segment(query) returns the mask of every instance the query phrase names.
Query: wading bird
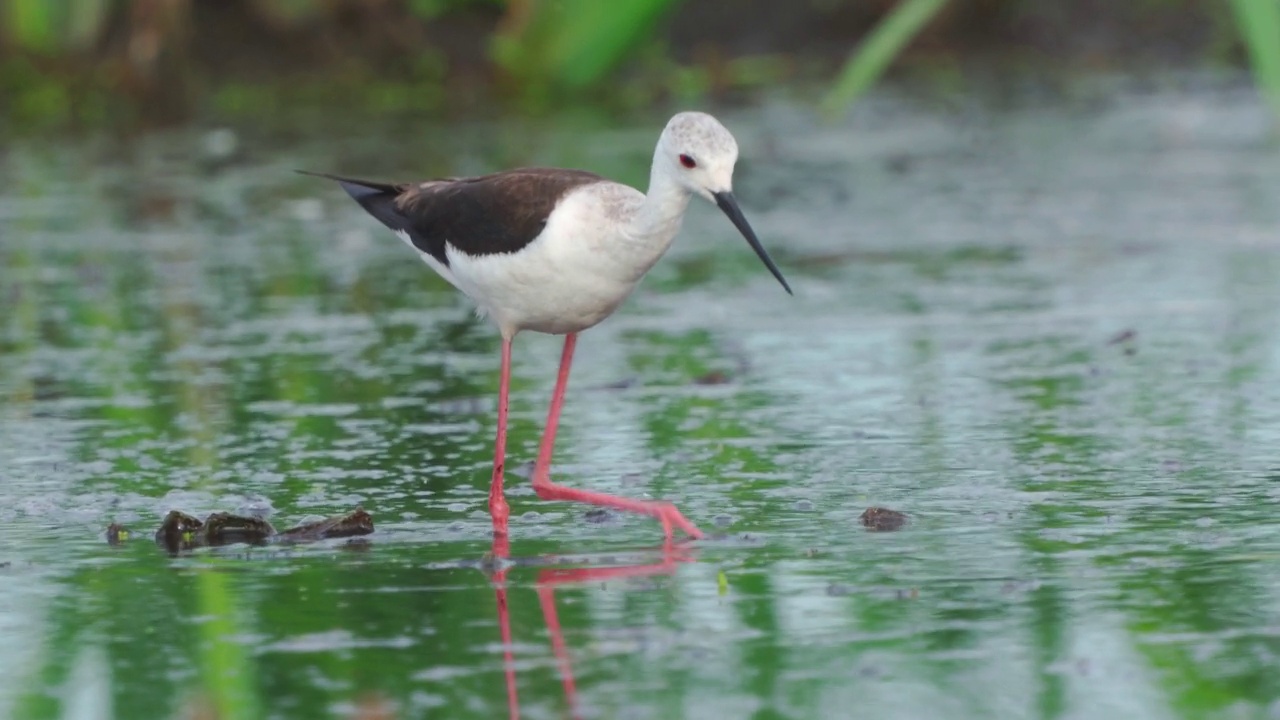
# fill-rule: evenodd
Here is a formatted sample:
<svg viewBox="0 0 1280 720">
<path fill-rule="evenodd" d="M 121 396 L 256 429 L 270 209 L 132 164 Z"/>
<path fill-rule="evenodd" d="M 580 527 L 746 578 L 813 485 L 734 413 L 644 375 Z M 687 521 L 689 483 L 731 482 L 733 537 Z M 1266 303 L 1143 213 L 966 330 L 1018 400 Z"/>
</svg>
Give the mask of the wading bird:
<svg viewBox="0 0 1280 720">
<path fill-rule="evenodd" d="M 503 489 L 512 340 L 526 330 L 565 336 L 561 362 L 532 479 L 534 490 L 541 499 L 575 501 L 653 516 L 659 520 L 669 541 L 675 527 L 696 539 L 703 534 L 670 503 L 630 499 L 558 485 L 549 478 L 552 450 L 578 333 L 599 323 L 614 312 L 673 243 L 691 196 L 697 195 L 719 206 L 788 293 L 792 291 L 745 218 L 732 192 L 732 177 L 739 150 L 735 139 L 719 121 L 706 113 L 682 112 L 671 118 L 657 141 L 647 194 L 586 171 L 548 168 L 516 169 L 482 176 L 400 184 L 381 183 L 315 173 L 334 180 L 368 212 L 419 253 L 424 262 L 470 298 L 497 326 L 502 336 L 498 423 L 489 506 L 495 535 L 506 537 L 509 512 Z"/>
</svg>

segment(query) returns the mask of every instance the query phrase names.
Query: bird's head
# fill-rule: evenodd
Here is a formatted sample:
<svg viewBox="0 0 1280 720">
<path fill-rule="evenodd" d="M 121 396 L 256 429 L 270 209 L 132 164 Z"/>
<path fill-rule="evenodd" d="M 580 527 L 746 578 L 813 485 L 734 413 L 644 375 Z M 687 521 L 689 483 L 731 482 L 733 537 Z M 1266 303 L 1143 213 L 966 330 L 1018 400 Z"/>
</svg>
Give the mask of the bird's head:
<svg viewBox="0 0 1280 720">
<path fill-rule="evenodd" d="M 689 191 L 715 203 L 715 194 L 732 192 L 733 171 L 738 157 L 738 145 L 731 133 L 713 116 L 699 112 L 682 112 L 671 118 L 664 130 L 659 143 L 661 159 L 677 182 Z"/>
<path fill-rule="evenodd" d="M 659 140 L 655 161 L 680 187 L 717 205 L 740 231 L 761 260 L 790 295 L 791 289 L 779 270 L 762 246 L 742 212 L 733 193 L 733 172 L 738 156 L 738 145 L 732 134 L 714 116 L 699 112 L 683 112 L 671 117 Z"/>
</svg>

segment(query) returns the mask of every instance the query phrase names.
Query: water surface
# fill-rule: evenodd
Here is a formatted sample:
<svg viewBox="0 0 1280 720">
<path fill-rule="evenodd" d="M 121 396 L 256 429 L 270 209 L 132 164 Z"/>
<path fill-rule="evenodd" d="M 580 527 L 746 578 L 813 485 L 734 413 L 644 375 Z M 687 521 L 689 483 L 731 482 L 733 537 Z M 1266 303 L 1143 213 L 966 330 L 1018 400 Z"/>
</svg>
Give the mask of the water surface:
<svg viewBox="0 0 1280 720">
<path fill-rule="evenodd" d="M 1176 84 L 1167 90 L 1103 89 L 1082 95 L 960 107 L 886 93 L 832 126 L 785 102 L 723 112 L 744 150 L 735 182 L 746 212 L 798 292 L 787 298 L 715 208 L 696 202 L 680 241 L 621 312 L 580 340 L 553 475 L 568 486 L 674 501 L 711 539 L 667 553 L 653 521 L 540 502 L 526 485 L 560 351 L 557 338 L 518 338 L 512 404 L 512 565 L 495 577 L 486 506 L 499 341 L 466 303 L 330 184 L 290 173 L 294 167 L 393 177 L 473 173 L 516 164 L 570 164 L 641 182 L 662 116 L 614 129 L 583 117 L 417 128 L 329 125 L 283 137 L 241 129 L 228 156 L 225 133 L 199 127 L 122 142 L 16 142 L 0 160 L 0 638 L 0 715 L 17 718 L 172 718 L 210 707 L 228 718 L 352 717 L 361 704 L 387 703 L 398 717 L 506 717 L 513 685 L 521 717 L 688 718 L 1174 718 L 1273 717 L 1280 712 L 1280 533 L 1275 522 L 1280 431 L 1280 157 L 1263 108 L 1244 89 Z M 166 510 L 268 512 L 278 526 L 359 506 L 372 512 L 378 529 L 363 542 L 206 550 L 171 559 L 149 540 Z M 868 533 L 857 518 L 870 505 L 905 511 L 911 522 L 900 532 Z M 505 587 L 512 641 L 505 660 L 495 591 Z M 135 530 L 124 547 L 108 547 L 102 532 L 113 521 Z"/>
</svg>

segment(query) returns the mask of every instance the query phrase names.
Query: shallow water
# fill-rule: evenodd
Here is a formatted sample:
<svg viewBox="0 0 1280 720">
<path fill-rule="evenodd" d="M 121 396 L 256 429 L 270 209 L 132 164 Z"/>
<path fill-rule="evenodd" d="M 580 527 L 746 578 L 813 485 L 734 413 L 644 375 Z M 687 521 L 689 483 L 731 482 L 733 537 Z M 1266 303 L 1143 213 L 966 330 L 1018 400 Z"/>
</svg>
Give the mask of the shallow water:
<svg viewBox="0 0 1280 720">
<path fill-rule="evenodd" d="M 644 178 L 659 116 L 618 131 L 587 117 L 438 128 L 408 136 L 364 124 L 277 136 L 241 131 L 229 156 L 226 134 L 200 128 L 120 142 L 18 143 L 0 157 L 0 638 L 0 715 L 16 718 L 170 718 L 205 709 L 229 718 L 347 717 L 383 702 L 398 717 L 506 717 L 513 690 L 521 717 L 1215 718 L 1280 716 L 1280 531 L 1273 518 L 1280 491 L 1280 156 L 1263 109 L 1243 88 L 1180 82 L 1159 90 L 1120 86 L 1050 98 L 964 106 L 883 94 L 834 126 L 782 102 L 721 114 L 744 148 L 736 185 L 746 211 L 798 293 L 788 299 L 715 209 L 696 204 L 678 245 L 619 314 L 581 337 L 553 477 L 574 487 L 673 500 L 712 538 L 666 553 L 654 522 L 537 501 L 526 484 L 559 354 L 557 338 L 518 338 L 512 404 L 512 565 L 495 577 L 485 507 L 499 356 L 496 336 L 455 293 L 329 184 L 288 172 L 297 166 L 362 175 L 462 174 L 515 164 L 582 165 L 634 183 Z M 378 530 L 362 542 L 206 550 L 171 559 L 149 540 L 166 510 L 269 512 L 278 526 L 360 505 L 373 514 Z M 870 505 L 903 510 L 911 521 L 899 532 L 867 532 L 857 518 Z M 512 641 L 505 659 L 495 589 L 505 587 Z M 108 547 L 102 531 L 115 521 L 135 531 L 124 547 Z"/>
</svg>

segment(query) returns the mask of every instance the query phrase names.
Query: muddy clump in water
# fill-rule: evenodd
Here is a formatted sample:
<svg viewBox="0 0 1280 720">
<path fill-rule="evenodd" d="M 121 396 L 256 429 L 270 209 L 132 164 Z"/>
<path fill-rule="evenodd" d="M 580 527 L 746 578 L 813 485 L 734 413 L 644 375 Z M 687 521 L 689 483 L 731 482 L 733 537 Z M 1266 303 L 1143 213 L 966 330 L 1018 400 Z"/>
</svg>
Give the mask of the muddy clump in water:
<svg viewBox="0 0 1280 720">
<path fill-rule="evenodd" d="M 859 519 L 862 525 L 870 531 L 877 532 L 887 532 L 899 530 L 906 525 L 908 517 L 905 513 L 885 508 L 871 507 L 864 511 Z"/>
<path fill-rule="evenodd" d="M 301 524 L 279 532 L 265 519 L 222 512 L 212 513 L 202 521 L 194 516 L 175 510 L 169 512 L 154 535 L 156 543 L 172 553 L 187 551 L 200 547 L 210 547 L 241 543 L 257 545 L 303 543 L 335 538 L 355 537 L 371 534 L 375 528 L 371 515 L 358 506 L 351 512 L 308 523 Z M 131 535 L 127 528 L 113 523 L 108 527 L 106 535 L 109 544 L 120 545 Z"/>
</svg>

